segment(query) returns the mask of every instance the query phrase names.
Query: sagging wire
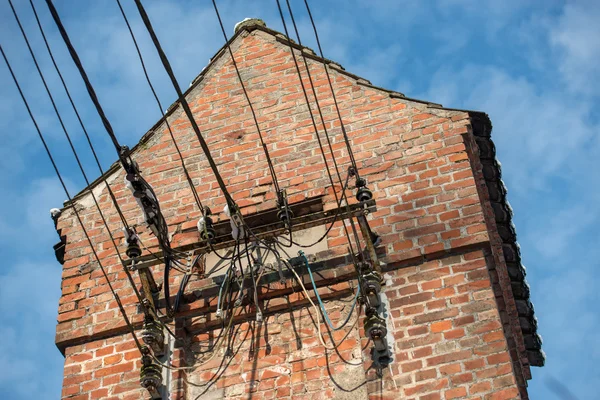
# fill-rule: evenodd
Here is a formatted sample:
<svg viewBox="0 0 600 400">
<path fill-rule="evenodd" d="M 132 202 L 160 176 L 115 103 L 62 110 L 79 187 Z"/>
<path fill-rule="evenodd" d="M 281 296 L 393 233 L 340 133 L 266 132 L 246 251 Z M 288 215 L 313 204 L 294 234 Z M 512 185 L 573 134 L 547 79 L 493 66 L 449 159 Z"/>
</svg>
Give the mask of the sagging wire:
<svg viewBox="0 0 600 400">
<path fill-rule="evenodd" d="M 211 349 L 203 352 L 201 354 L 211 353 L 211 355 L 204 359 L 200 360 L 195 360 L 193 365 L 182 367 L 176 367 L 169 365 L 162 364 L 166 369 L 177 371 L 190 372 L 198 368 L 202 365 L 207 363 L 213 359 L 222 345 L 225 338 L 232 327 L 235 314 L 235 310 L 238 306 L 231 296 L 233 293 L 230 277 L 225 277 L 227 278 L 222 282 L 225 283 L 225 296 L 230 295 L 227 304 L 229 309 L 227 315 L 219 318 L 223 321 L 228 321 L 223 326 L 215 344 L 213 345 Z M 156 357 L 154 361 L 161 362 Z"/>
<path fill-rule="evenodd" d="M 280 244 L 286 247 L 292 247 L 292 245 L 302 248 L 308 248 L 312 247 L 326 239 L 329 233 L 330 232 L 340 216 L 342 212 L 342 206 L 343 198 L 339 198 L 339 202 L 337 203 L 336 212 L 333 217 L 332 221 L 324 233 L 318 239 L 313 242 L 309 244 L 302 244 L 293 240 L 290 237 L 288 245 L 282 243 L 279 241 L 285 237 L 281 237 L 278 241 Z M 348 174 L 344 185 L 341 191 L 346 192 L 349 182 L 350 174 Z"/>
<path fill-rule="evenodd" d="M 174 312 L 178 311 L 181 300 L 186 287 L 192 274 L 192 269 L 200 260 L 204 265 L 205 261 L 205 253 L 201 254 L 198 254 L 194 259 L 189 266 L 189 271 L 184 271 L 185 273 L 181 281 L 180 286 L 175 299 L 174 307 Z"/>
<path fill-rule="evenodd" d="M 271 250 L 276 257 L 278 262 L 282 262 L 293 275 L 301 288 L 306 298 L 313 307 L 317 315 L 325 315 L 325 313 L 321 313 L 313 301 L 302 280 L 288 260 L 282 258 L 276 248 L 271 248 Z M 330 333 L 330 339 L 333 344 L 333 347 L 328 347 L 325 343 L 318 320 L 315 323 L 318 331 L 321 344 L 327 349 L 337 351 L 337 347 L 346 339 L 358 321 L 358 316 L 355 321 L 340 342 L 337 345 Z M 283 253 L 289 258 L 290 256 L 282 245 L 278 242 L 274 241 L 274 246 L 280 246 Z M 335 330 L 339 330 L 347 325 L 347 324 L 351 318 L 352 310 L 343 324 Z M 318 294 L 315 283 L 312 281 L 313 288 L 318 297 Z M 327 322 L 324 316 L 324 321 L 331 327 Z M 317 299 L 320 300 L 320 295 Z M 324 310 L 324 305 L 322 309 Z"/>
<path fill-rule="evenodd" d="M 326 310 L 317 288 L 309 262 L 304 252 L 300 251 L 299 254 L 303 260 L 306 267 L 308 271 L 311 282 L 313 286 L 313 290 L 320 307 L 323 315 L 328 325 L 333 331 L 337 331 L 343 329 L 348 322 L 351 318 L 359 297 L 360 289 L 360 284 L 359 282 L 358 287 L 348 315 L 341 325 L 337 327 L 334 326 Z"/>
<path fill-rule="evenodd" d="M 328 350 L 333 350 L 337 347 L 336 345 L 330 346 L 326 344 L 321 330 L 321 326 L 318 316 L 322 315 L 319 308 L 313 301 L 302 280 L 299 276 L 295 269 L 291 266 L 287 260 L 282 260 L 288 264 L 289 269 L 293 274 L 296 280 L 302 289 L 306 299 L 307 299 L 313 308 L 317 316 L 317 321 L 315 324 L 317 328 L 319 341 L 324 348 Z"/>
</svg>

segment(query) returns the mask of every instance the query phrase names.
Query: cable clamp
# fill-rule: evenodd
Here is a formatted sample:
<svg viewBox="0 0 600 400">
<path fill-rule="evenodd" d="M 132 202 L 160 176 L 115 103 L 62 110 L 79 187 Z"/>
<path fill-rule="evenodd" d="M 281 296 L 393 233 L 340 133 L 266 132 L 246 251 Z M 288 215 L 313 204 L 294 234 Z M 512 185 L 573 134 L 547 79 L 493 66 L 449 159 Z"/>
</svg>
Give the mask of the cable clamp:
<svg viewBox="0 0 600 400">
<path fill-rule="evenodd" d="M 294 216 L 293 212 L 289 207 L 287 200 L 287 193 L 285 189 L 277 191 L 277 205 L 278 209 L 277 216 L 283 223 L 287 230 L 291 230 L 292 220 Z"/>
<path fill-rule="evenodd" d="M 202 217 L 199 220 L 197 226 L 201 239 L 209 243 L 213 243 L 212 242 L 216 236 L 216 232 L 213 225 L 213 221 L 211 217 L 212 213 L 209 207 L 205 207 L 205 210 Z"/>
</svg>

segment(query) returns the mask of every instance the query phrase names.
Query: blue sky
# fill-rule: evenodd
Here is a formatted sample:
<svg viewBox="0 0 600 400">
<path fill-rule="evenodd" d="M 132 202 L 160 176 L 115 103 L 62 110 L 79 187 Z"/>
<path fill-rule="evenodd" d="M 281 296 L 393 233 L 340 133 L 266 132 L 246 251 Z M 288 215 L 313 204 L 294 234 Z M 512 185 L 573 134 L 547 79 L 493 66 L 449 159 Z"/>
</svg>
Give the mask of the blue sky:
<svg viewBox="0 0 600 400">
<path fill-rule="evenodd" d="M 371 80 L 375 84 L 449 107 L 487 111 L 494 125 L 493 135 L 514 211 L 518 236 L 547 357 L 547 366 L 534 369 L 529 391 L 532 399 L 596 399 L 600 378 L 599 252 L 600 182 L 597 163 L 600 158 L 599 124 L 600 120 L 600 1 L 511 0 L 497 1 L 373 1 L 311 1 L 326 56 L 341 63 L 349 71 Z M 0 391 L 6 399 L 47 399 L 60 397 L 63 358 L 53 344 L 62 267 L 55 261 L 52 246 L 58 239 L 47 211 L 66 200 L 4 65 L 0 63 L 0 255 L 3 262 L 0 273 Z M 121 142 L 132 145 L 158 120 L 159 112 L 152 100 L 115 1 L 80 2 L 56 1 L 59 11 Z M 210 2 L 178 1 L 145 1 L 147 9 L 182 86 L 186 88 L 223 42 Z M 6 2 L 0 2 L 0 41 L 12 62 L 41 127 L 73 192 L 84 186 Z M 117 160 L 42 0 L 36 2 L 59 63 L 106 167 Z M 41 41 L 28 1 L 14 1 L 69 130 L 91 176 L 98 176 L 83 137 Z M 234 24 L 246 17 L 262 17 L 269 27 L 282 31 L 274 1 L 222 1 L 218 3 L 230 35 Z M 157 59 L 131 1 L 123 1 L 150 67 L 150 74 L 164 104 L 171 104 L 176 97 Z M 305 44 L 315 44 L 300 0 L 293 0 Z"/>
</svg>

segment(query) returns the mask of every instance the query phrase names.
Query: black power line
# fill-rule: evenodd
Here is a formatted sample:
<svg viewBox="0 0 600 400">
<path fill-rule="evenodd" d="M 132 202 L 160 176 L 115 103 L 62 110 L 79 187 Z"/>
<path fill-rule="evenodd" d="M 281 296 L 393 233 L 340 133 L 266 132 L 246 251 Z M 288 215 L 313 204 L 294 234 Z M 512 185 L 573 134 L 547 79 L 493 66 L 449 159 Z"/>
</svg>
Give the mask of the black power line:
<svg viewBox="0 0 600 400">
<path fill-rule="evenodd" d="M 105 114 L 92 85 L 77 53 L 73 46 L 54 5 L 53 6 L 52 0 L 46 0 L 46 3 L 60 33 L 77 68 L 84 82 L 87 91 L 102 121 L 104 127 L 111 139 L 120 159 L 121 163 L 128 173 L 133 169 L 133 165 L 131 165 L 131 161 L 128 157 L 127 151 L 121 146 L 116 137 L 113 128 Z"/>
<path fill-rule="evenodd" d="M 316 26 L 307 0 L 304 0 L 305 5 L 314 31 L 317 45 L 319 50 L 319 54 L 321 58 L 326 74 L 328 82 L 340 124 L 343 135 L 352 165 L 354 169 L 356 174 L 357 180 L 360 179 L 359 171 L 357 166 L 344 123 L 341 114 L 336 95 L 334 90 L 329 72 L 322 48 Z M 289 7 L 289 1 L 288 4 Z M 290 10 L 291 13 L 291 7 Z"/>
<path fill-rule="evenodd" d="M 213 6 L 218 19 L 223 36 L 239 81 L 250 108 L 259 137 L 262 146 L 264 151 L 273 182 L 274 187 L 278 195 L 280 195 L 280 190 L 274 167 L 273 166 L 267 147 L 264 141 L 253 105 L 251 101 L 245 86 L 232 50 L 215 0 L 212 0 Z"/>
<path fill-rule="evenodd" d="M 204 208 L 196 188 L 192 180 L 185 164 L 184 159 L 175 138 L 168 120 L 165 116 L 162 105 L 149 77 L 140 49 L 127 17 L 123 9 L 120 1 L 116 0 L 118 6 L 126 24 L 135 47 L 147 82 L 157 103 L 158 106 L 176 150 L 179 156 L 183 170 L 197 205 L 202 214 L 204 214 Z"/>
<path fill-rule="evenodd" d="M 89 181 L 73 143 L 56 105 L 55 101 L 47 84 L 36 57 L 31 47 L 27 36 L 25 32 L 11 0 L 8 0 L 11 9 L 33 61 L 47 93 L 64 134 L 67 140 L 81 172 L 87 185 L 91 185 Z M 95 205 L 106 228 L 116 252 L 121 263 L 133 288 L 135 294 L 140 302 L 141 301 L 141 297 L 130 273 L 126 267 L 120 254 L 115 240 L 104 215 L 99 205 L 95 194 L 91 191 L 90 191 Z"/>
<path fill-rule="evenodd" d="M 310 104 L 310 101 L 304 84 L 299 66 L 294 51 L 281 6 L 280 1 L 276 0 L 281 19 L 290 50 L 308 109 L 318 142 L 321 153 L 322 154 L 328 177 L 332 186 L 333 193 L 336 199 L 336 203 L 341 204 L 340 200 L 336 191 L 334 182 L 330 170 L 318 129 Z M 321 110 L 318 101 L 316 91 L 314 87 L 308 64 L 303 54 L 302 55 L 312 89 L 315 100 L 329 147 L 331 155 L 342 190 L 344 186 L 330 142 Z M 360 251 L 360 243 L 351 213 L 349 216 L 356 244 Z M 345 223 L 343 222 L 344 229 L 348 242 L 352 256 L 354 257 L 354 251 L 351 238 Z M 342 199 L 346 198 L 346 207 L 349 212 L 348 202 L 344 191 L 341 194 Z"/>
<path fill-rule="evenodd" d="M 89 135 L 77 109 L 61 72 L 56 62 L 39 19 L 36 9 L 32 0 L 29 1 L 44 42 L 56 71 L 58 75 L 79 123 L 83 131 L 91 151 L 98 167 L 101 175 L 104 175 L 104 172 Z M 122 222 L 126 229 L 130 227 L 129 226 L 118 204 L 115 196 L 106 179 L 103 179 L 106 185 L 110 196 Z"/>
<path fill-rule="evenodd" d="M 73 210 L 95 257 L 111 292 L 115 299 L 125 322 L 129 330 L 140 353 L 142 353 L 142 346 L 135 333 L 135 330 L 126 313 L 123 305 L 111 282 L 103 265 L 102 264 L 90 237 L 84 225 L 77 208 L 73 205 Z M 0 46 L 0 52 L 2 55 L 25 106 L 48 156 L 55 172 L 68 199 L 72 202 L 72 199 L 64 181 L 59 171 L 52 155 L 41 131 L 34 117 L 27 101 L 23 93 L 11 66 L 1 45 Z"/>
<path fill-rule="evenodd" d="M 156 193 L 140 174 L 136 163 L 132 160 L 129 148 L 120 145 L 108 120 L 105 115 L 78 55 L 74 48 L 58 14 L 51 0 L 45 0 L 73 60 L 85 84 L 89 94 L 117 151 L 122 166 L 127 174 L 126 178 L 130 185 L 134 195 L 143 211 L 147 223 L 158 239 L 160 247 L 163 253 L 165 264 L 163 289 L 165 296 L 165 301 L 168 315 L 172 316 L 172 309 L 170 305 L 169 280 L 169 273 L 173 256 L 178 252 L 171 248 L 168 232 L 168 226 L 162 214 Z"/>
<path fill-rule="evenodd" d="M 207 159 L 219 186 L 225 198 L 232 215 L 238 214 L 238 209 L 236 204 L 229 192 L 219 172 L 216 164 L 211 154 L 207 144 L 203 137 L 200 129 L 194 118 L 193 114 L 176 78 L 169 61 L 159 42 L 150 20 L 140 0 L 135 0 L 139 13 L 147 29 L 165 70 L 167 73 L 178 96 L 178 100 L 190 122 L 193 129 L 200 143 L 202 149 Z"/>
</svg>

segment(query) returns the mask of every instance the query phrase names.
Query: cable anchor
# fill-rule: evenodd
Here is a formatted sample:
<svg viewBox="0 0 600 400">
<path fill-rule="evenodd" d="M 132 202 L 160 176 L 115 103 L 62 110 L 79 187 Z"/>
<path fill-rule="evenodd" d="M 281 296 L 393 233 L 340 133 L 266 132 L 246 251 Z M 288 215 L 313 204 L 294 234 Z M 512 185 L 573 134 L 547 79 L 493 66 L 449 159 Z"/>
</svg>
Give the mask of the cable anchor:
<svg viewBox="0 0 600 400">
<path fill-rule="evenodd" d="M 212 211 L 209 207 L 205 207 L 203 215 L 199 220 L 197 226 L 201 239 L 209 243 L 212 243 L 216 236 L 216 232 L 213 224 L 213 220 L 210 216 L 212 215 Z"/>
<path fill-rule="evenodd" d="M 277 216 L 283 223 L 287 230 L 291 230 L 292 223 L 292 219 L 294 215 L 292 211 L 289 207 L 287 200 L 287 193 L 285 189 L 277 191 L 277 205 L 278 209 Z"/>
</svg>

